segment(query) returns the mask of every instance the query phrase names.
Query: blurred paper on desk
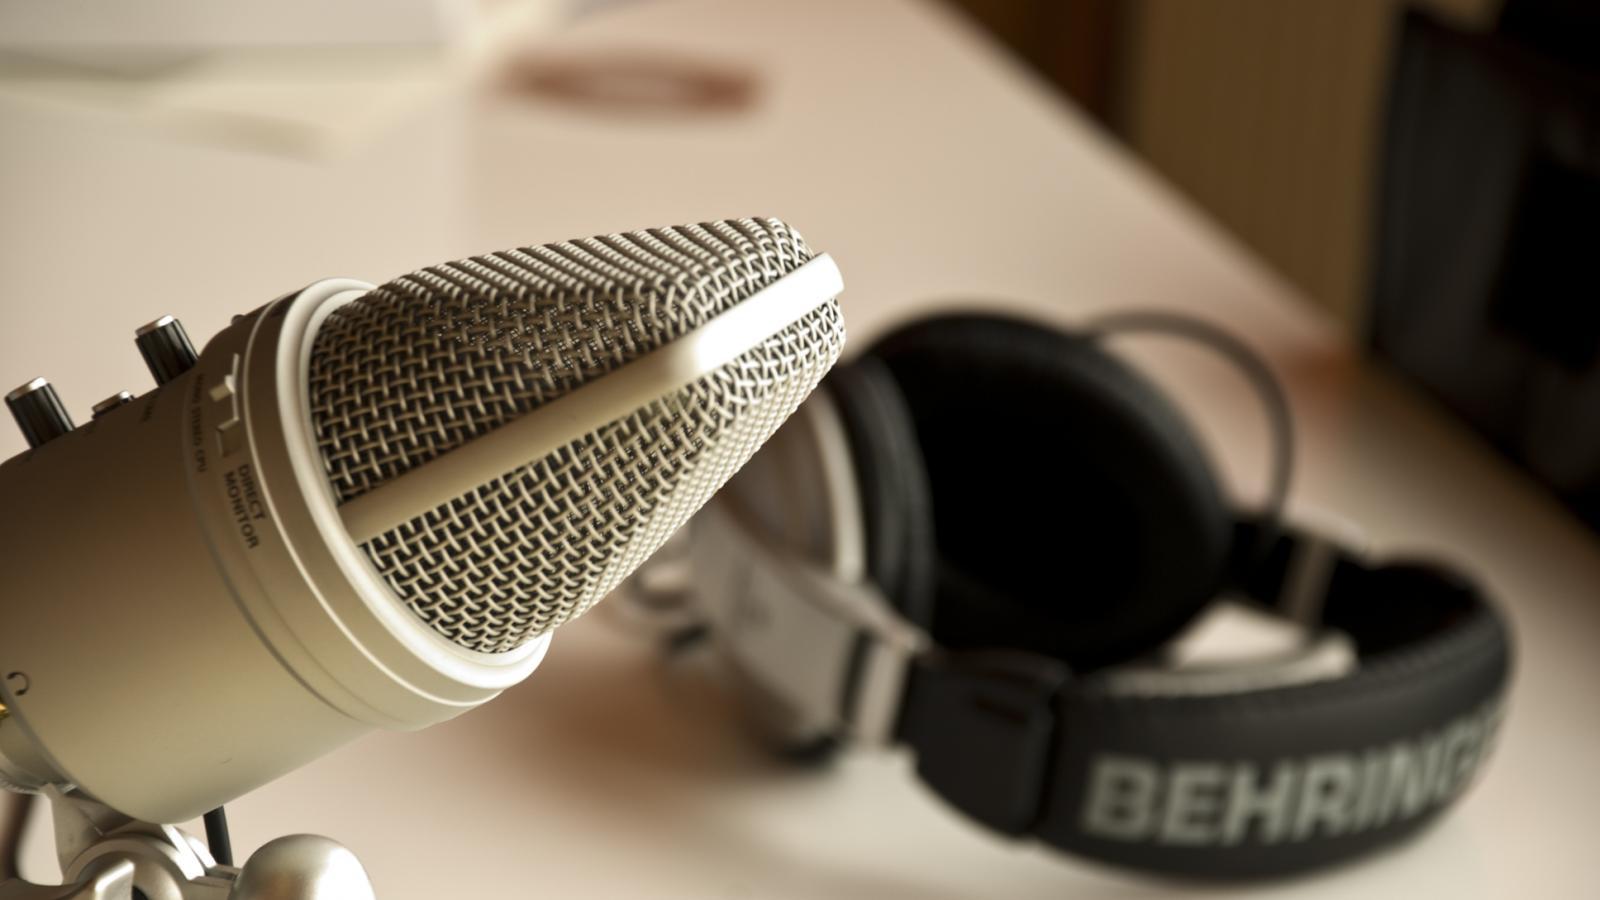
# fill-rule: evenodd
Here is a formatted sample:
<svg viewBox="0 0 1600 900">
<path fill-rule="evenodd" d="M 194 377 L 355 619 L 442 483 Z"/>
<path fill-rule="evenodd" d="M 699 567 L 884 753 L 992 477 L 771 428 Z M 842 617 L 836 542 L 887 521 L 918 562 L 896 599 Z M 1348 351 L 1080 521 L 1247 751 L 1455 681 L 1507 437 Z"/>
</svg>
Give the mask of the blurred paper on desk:
<svg viewBox="0 0 1600 900">
<path fill-rule="evenodd" d="M 223 48 L 301 46 L 441 45 L 463 37 L 477 18 L 512 0 L 344 0 L 335 4 L 316 0 L 117 0 L 0 0 L 0 44 L 14 48 L 79 47 L 175 50 L 214 50 Z M 537 6 L 566 6 L 565 0 L 538 0 Z"/>
<path fill-rule="evenodd" d="M 105 116 L 109 123 L 148 128 L 187 139 L 295 156 L 321 157 L 345 152 L 496 59 L 509 42 L 557 26 L 603 4 L 590 0 L 347 0 L 335 4 L 311 0 L 59 0 L 0 0 L 0 98 Z"/>
</svg>

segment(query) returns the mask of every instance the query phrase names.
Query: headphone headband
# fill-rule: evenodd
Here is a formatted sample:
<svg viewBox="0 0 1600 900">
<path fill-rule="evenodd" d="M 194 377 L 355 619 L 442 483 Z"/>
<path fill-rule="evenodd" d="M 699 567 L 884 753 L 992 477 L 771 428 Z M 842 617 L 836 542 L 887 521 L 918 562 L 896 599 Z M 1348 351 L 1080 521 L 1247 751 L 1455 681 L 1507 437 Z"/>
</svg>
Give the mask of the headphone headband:
<svg viewBox="0 0 1600 900">
<path fill-rule="evenodd" d="M 1370 566 L 1340 550 L 1324 595 L 1322 622 L 1349 634 L 1360 650 L 1361 668 L 1348 676 L 1310 683 L 1204 696 L 1152 696 L 1118 691 L 1107 675 L 1074 679 L 1060 663 L 1037 655 L 1006 652 L 920 656 L 913 665 L 897 736 L 916 751 L 918 773 L 939 795 L 975 819 L 1010 835 L 1031 835 L 1078 855 L 1165 874 L 1234 878 L 1287 874 L 1346 859 L 1415 831 L 1456 798 L 1492 745 L 1510 667 L 1510 643 L 1503 624 L 1476 589 L 1437 569 L 1407 565 Z M 1264 561 L 1238 577 L 1237 586 L 1266 608 L 1280 607 L 1294 556 L 1321 541 L 1303 532 L 1281 533 Z"/>
</svg>

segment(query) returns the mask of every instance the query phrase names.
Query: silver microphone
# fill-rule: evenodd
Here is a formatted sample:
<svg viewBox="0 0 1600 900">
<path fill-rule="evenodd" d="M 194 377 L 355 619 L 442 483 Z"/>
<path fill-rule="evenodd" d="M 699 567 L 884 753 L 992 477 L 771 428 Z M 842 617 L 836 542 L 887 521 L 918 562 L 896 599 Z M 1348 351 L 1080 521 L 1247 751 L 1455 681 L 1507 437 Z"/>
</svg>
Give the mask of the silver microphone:
<svg viewBox="0 0 1600 900">
<path fill-rule="evenodd" d="M 141 397 L 99 405 L 94 422 L 72 429 L 46 387 L 34 381 L 8 398 L 36 446 L 0 465 L 0 569 L 7 579 L 0 600 L 0 780 L 19 790 L 71 784 L 122 813 L 160 824 L 190 819 L 374 729 L 417 729 L 464 713 L 529 675 L 546 652 L 551 631 L 606 595 L 712 495 L 798 405 L 837 358 L 844 339 L 837 268 L 780 221 L 749 219 L 614 235 L 497 253 L 428 268 L 377 287 L 350 280 L 322 281 L 237 319 L 196 356 L 164 321 L 141 335 L 141 346 L 164 385 Z"/>
</svg>

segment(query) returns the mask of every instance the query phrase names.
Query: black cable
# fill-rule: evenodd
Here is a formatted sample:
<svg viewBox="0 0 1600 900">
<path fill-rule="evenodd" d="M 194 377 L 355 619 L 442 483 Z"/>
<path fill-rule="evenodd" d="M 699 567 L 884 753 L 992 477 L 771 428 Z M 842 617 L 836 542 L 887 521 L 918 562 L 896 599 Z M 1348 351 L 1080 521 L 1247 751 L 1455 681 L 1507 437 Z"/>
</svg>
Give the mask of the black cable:
<svg viewBox="0 0 1600 900">
<path fill-rule="evenodd" d="M 1106 315 L 1092 320 L 1086 330 L 1090 335 L 1097 336 L 1135 332 L 1161 334 L 1186 338 L 1216 351 L 1233 363 L 1245 376 L 1261 399 L 1269 420 L 1274 460 L 1264 512 L 1263 546 L 1269 546 L 1282 522 L 1292 475 L 1294 451 L 1293 417 L 1286 390 L 1259 353 L 1230 333 L 1206 321 L 1183 314 L 1163 311 L 1133 311 Z"/>
<path fill-rule="evenodd" d="M 203 820 L 206 834 L 206 839 L 210 852 L 218 865 L 233 866 L 233 855 L 226 815 L 223 807 L 220 806 L 204 814 Z"/>
</svg>

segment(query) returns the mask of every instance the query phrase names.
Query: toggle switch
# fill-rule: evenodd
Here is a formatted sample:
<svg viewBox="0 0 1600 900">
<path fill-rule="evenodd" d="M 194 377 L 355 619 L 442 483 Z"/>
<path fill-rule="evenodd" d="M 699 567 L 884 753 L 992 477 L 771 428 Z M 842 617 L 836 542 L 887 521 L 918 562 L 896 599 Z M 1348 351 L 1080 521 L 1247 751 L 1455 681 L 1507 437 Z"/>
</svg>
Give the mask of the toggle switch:
<svg viewBox="0 0 1600 900">
<path fill-rule="evenodd" d="M 92 418 L 97 419 L 110 412 L 130 402 L 135 398 L 129 391 L 120 391 L 115 394 L 93 405 L 92 410 Z"/>
</svg>

